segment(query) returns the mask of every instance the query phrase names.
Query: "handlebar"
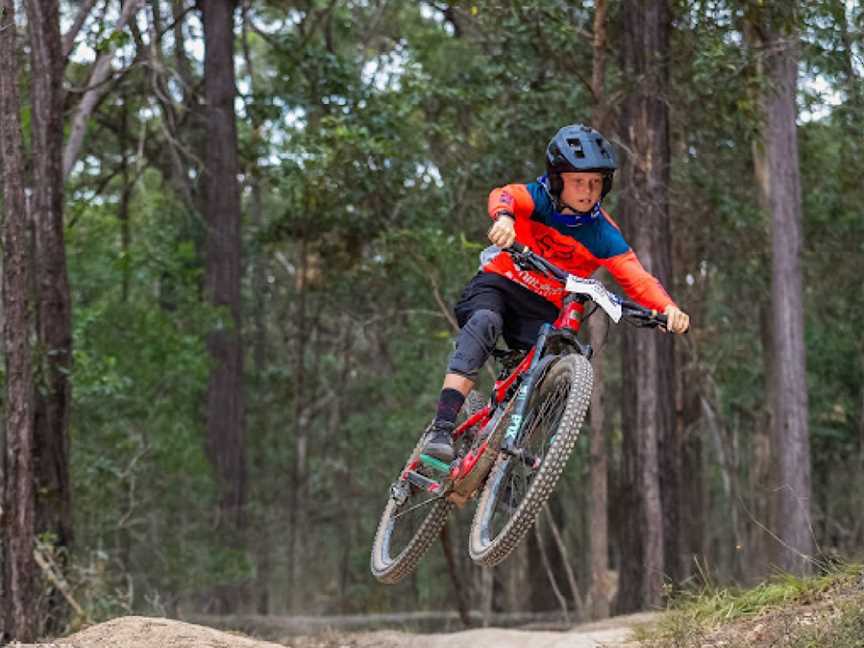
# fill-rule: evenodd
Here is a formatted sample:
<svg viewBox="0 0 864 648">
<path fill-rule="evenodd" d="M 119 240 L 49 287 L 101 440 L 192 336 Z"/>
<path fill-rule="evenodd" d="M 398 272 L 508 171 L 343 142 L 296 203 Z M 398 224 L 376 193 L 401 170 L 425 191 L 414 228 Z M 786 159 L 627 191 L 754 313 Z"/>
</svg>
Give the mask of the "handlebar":
<svg viewBox="0 0 864 648">
<path fill-rule="evenodd" d="M 515 257 L 517 261 L 526 261 L 541 272 L 562 282 L 566 282 L 569 273 L 559 268 L 541 256 L 533 252 L 529 247 L 517 242 L 505 250 Z"/>
<path fill-rule="evenodd" d="M 522 262 L 532 266 L 542 273 L 563 283 L 567 281 L 569 273 L 556 266 L 541 256 L 535 253 L 528 247 L 515 241 L 510 247 L 504 250 L 513 256 L 517 263 Z M 622 306 L 622 314 L 639 327 L 661 327 L 666 328 L 668 324 L 667 316 L 615 295 Z"/>
</svg>

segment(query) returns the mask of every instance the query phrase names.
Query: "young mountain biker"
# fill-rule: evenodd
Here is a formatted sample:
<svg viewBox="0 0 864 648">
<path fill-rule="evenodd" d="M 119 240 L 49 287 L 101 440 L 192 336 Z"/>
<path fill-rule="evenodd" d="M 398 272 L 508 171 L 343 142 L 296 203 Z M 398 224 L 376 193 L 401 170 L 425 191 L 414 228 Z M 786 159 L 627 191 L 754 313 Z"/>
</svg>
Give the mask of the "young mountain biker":
<svg viewBox="0 0 864 648">
<path fill-rule="evenodd" d="M 560 128 L 546 148 L 546 175 L 529 184 L 511 184 L 491 191 L 487 211 L 494 222 L 488 235 L 493 245 L 481 254 L 481 270 L 469 281 L 454 309 L 460 329 L 454 352 L 450 358 L 434 419 L 423 452 L 448 462 L 454 458 L 452 438 L 456 417 L 474 384 L 478 372 L 502 335 L 510 348 L 531 348 L 543 324 L 556 320 L 565 294 L 562 284 L 536 271 L 519 268 L 504 250 L 518 240 L 565 271 L 586 278 L 601 266 L 607 269 L 632 300 L 667 315 L 669 332 L 682 333 L 689 327 L 689 316 L 677 307 L 657 279 L 646 271 L 624 239 L 617 225 L 600 204 L 612 187 L 613 174 L 617 167 L 612 147 L 600 133 L 579 123 Z"/>
</svg>

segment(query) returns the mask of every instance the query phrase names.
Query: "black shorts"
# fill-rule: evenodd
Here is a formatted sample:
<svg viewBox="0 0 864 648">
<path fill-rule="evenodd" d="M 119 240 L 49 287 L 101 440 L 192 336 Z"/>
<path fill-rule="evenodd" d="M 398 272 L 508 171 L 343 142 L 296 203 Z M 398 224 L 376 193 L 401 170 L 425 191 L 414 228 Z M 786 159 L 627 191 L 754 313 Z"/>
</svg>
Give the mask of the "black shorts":
<svg viewBox="0 0 864 648">
<path fill-rule="evenodd" d="M 483 308 L 499 313 L 502 317 L 504 322 L 503 336 L 509 348 L 529 349 L 536 341 L 541 324 L 554 322 L 558 318 L 559 310 L 555 304 L 524 287 L 498 274 L 489 272 L 480 272 L 469 281 L 454 309 L 454 313 L 461 329 L 473 313 Z"/>
</svg>

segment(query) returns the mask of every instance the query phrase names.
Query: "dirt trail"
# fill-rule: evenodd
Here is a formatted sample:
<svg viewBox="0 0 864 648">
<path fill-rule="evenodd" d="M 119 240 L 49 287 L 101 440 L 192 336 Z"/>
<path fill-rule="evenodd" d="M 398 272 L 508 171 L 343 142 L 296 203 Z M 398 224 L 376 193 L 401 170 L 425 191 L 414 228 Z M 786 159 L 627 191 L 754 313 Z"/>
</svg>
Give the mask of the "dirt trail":
<svg viewBox="0 0 864 648">
<path fill-rule="evenodd" d="M 410 643 L 402 644 L 399 648 L 451 648 L 623 648 L 636 648 L 637 644 L 628 642 L 631 638 L 633 628 L 638 625 L 649 624 L 656 620 L 656 615 L 647 613 L 614 618 L 601 622 L 577 626 L 566 632 L 556 632 L 490 628 L 462 631 L 457 633 L 413 636 Z"/>
<path fill-rule="evenodd" d="M 263 641 L 188 623 L 161 618 L 139 617 L 121 617 L 92 627 L 65 638 L 54 640 L 51 646 L 73 648 L 280 648 L 286 646 L 293 648 L 625 648 L 635 648 L 636 644 L 628 643 L 633 626 L 651 623 L 657 616 L 652 614 L 638 614 L 575 627 L 567 632 L 559 632 L 485 628 L 445 634 L 428 634 L 420 635 L 394 631 L 348 633 L 331 631 L 304 637 L 286 637 L 278 643 Z"/>
</svg>

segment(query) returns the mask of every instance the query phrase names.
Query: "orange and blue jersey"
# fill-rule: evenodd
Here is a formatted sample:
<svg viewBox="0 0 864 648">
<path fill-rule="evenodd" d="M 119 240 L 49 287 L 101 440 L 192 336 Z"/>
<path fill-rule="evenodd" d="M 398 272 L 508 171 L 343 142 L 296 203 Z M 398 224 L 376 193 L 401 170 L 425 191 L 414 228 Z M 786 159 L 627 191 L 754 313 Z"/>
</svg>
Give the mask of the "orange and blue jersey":
<svg viewBox="0 0 864 648">
<path fill-rule="evenodd" d="M 663 311 L 674 302 L 656 278 L 646 271 L 622 235 L 620 229 L 606 211 L 597 206 L 592 216 L 577 216 L 558 213 L 555 208 L 544 177 L 535 182 L 526 184 L 512 184 L 493 190 L 489 196 L 488 211 L 491 218 L 503 210 L 514 214 L 516 239 L 557 266 L 579 277 L 589 277 L 601 266 L 606 268 L 631 299 L 647 308 Z M 561 307 L 565 291 L 560 283 L 538 272 L 519 268 L 513 261 L 511 254 L 483 254 L 481 261 L 483 271 L 497 273 L 525 287 Z"/>
</svg>

